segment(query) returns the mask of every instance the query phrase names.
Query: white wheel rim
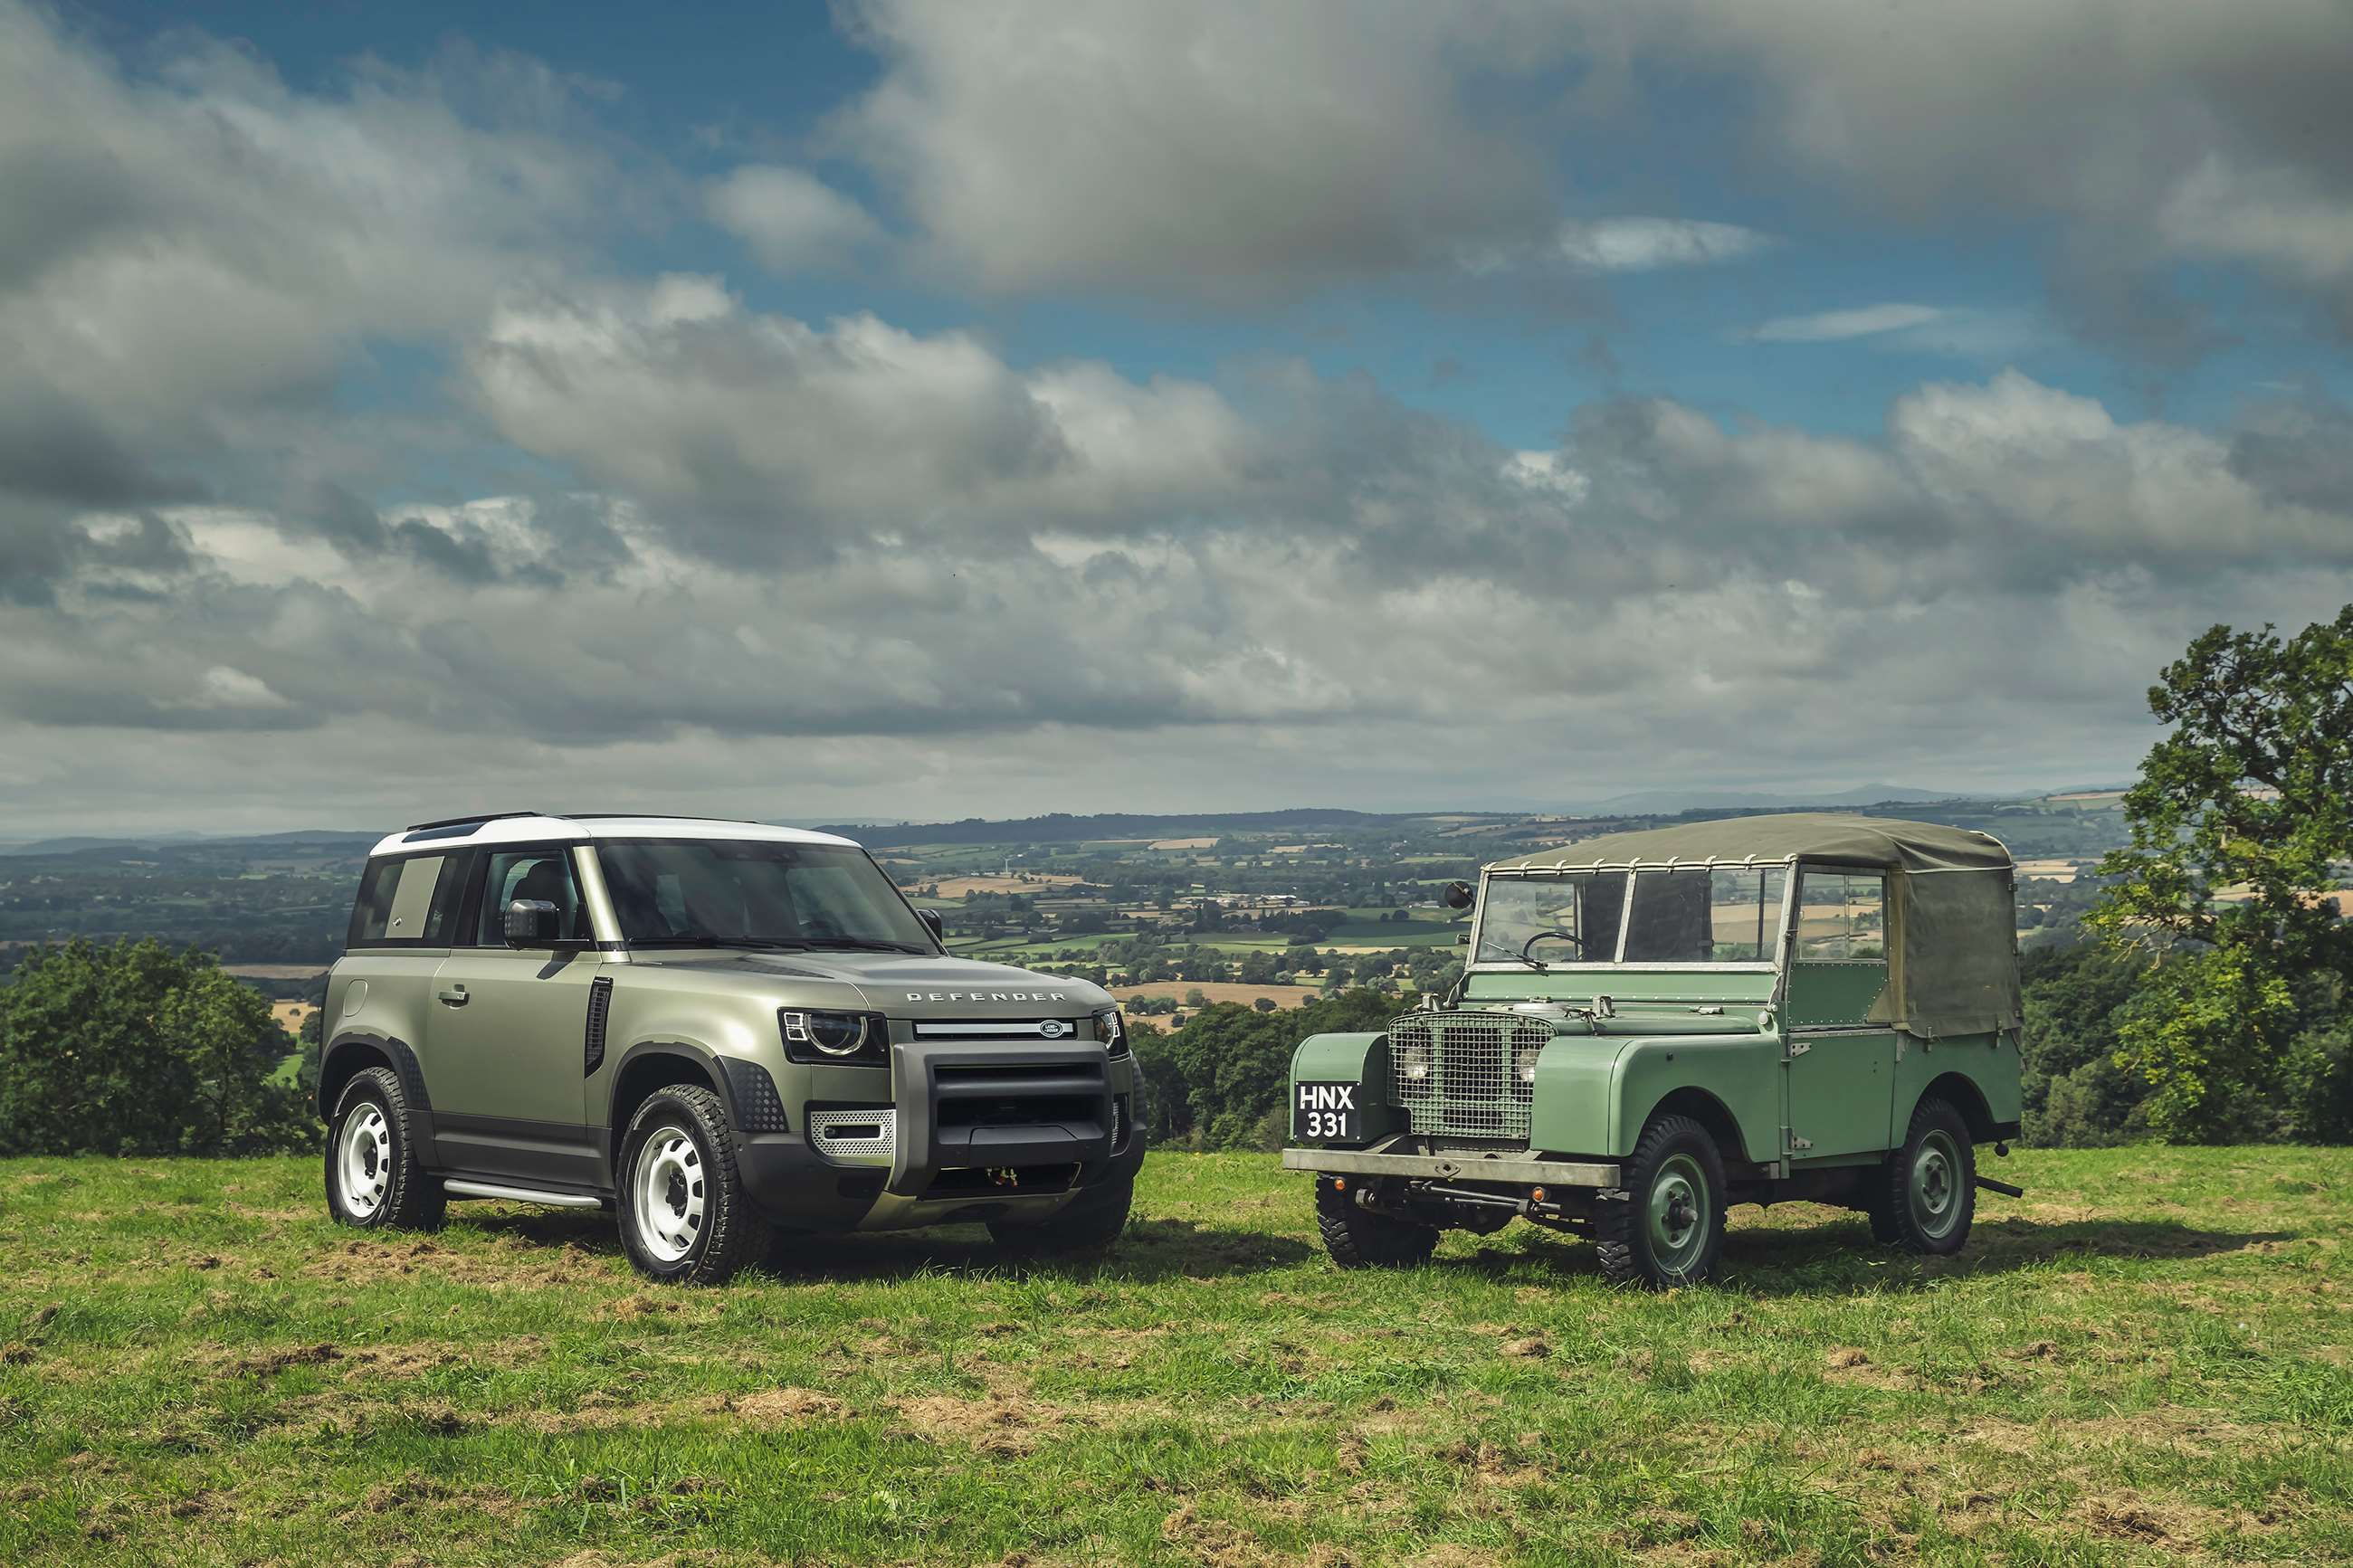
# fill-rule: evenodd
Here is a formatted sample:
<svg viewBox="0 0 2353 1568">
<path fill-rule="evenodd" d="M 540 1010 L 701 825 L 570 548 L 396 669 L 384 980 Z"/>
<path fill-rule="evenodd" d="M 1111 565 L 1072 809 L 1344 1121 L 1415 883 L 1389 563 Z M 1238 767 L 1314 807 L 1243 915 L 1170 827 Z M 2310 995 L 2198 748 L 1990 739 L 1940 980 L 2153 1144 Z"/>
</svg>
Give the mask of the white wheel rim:
<svg viewBox="0 0 2353 1568">
<path fill-rule="evenodd" d="M 648 1251 L 663 1263 L 676 1263 L 691 1253 L 702 1236 L 706 1206 L 706 1174 L 700 1151 L 685 1131 L 671 1126 L 658 1129 L 641 1148 L 632 1185 L 634 1211 L 639 1237 Z"/>
<path fill-rule="evenodd" d="M 338 1142 L 338 1168 L 343 1205 L 355 1217 L 367 1218 L 383 1207 L 390 1187 L 393 1161 L 393 1139 L 382 1109 L 371 1102 L 364 1104 L 345 1120 Z"/>
</svg>

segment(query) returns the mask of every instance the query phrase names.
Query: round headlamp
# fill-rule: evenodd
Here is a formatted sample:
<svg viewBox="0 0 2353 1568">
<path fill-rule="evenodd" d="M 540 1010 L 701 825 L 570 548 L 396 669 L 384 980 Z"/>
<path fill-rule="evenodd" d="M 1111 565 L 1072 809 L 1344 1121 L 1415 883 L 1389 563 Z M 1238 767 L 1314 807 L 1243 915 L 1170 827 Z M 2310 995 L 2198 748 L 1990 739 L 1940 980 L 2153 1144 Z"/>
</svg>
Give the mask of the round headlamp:
<svg viewBox="0 0 2353 1568">
<path fill-rule="evenodd" d="M 1129 1045 L 1121 1011 L 1114 1006 L 1093 1014 L 1095 1037 L 1105 1045 L 1108 1056 L 1116 1057 L 1128 1053 Z"/>
<path fill-rule="evenodd" d="M 787 1010 L 780 1015 L 784 1036 L 788 1044 L 808 1046 L 828 1056 L 845 1057 L 855 1055 L 866 1046 L 869 1037 L 869 1019 L 863 1014 Z"/>
</svg>

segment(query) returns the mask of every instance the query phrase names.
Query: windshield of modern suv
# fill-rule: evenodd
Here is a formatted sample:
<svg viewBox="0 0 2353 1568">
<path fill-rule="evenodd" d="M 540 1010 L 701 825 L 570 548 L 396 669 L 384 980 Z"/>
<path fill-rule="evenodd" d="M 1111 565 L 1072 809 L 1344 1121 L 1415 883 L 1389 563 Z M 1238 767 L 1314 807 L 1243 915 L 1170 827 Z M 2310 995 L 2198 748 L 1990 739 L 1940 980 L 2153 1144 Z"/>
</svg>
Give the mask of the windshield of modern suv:
<svg viewBox="0 0 2353 1568">
<path fill-rule="evenodd" d="M 1516 960 L 1542 964 L 1607 963 L 1770 963 L 1778 950 L 1788 872 L 1783 867 L 1757 868 L 1698 867 L 1637 870 L 1630 907 L 1625 870 L 1489 878 L 1483 896 L 1477 961 Z"/>
<path fill-rule="evenodd" d="M 784 842 L 645 839 L 600 841 L 596 850 L 622 936 L 634 944 L 867 948 L 927 954 L 937 951 L 927 930 L 886 876 L 862 850 L 846 846 Z"/>
</svg>

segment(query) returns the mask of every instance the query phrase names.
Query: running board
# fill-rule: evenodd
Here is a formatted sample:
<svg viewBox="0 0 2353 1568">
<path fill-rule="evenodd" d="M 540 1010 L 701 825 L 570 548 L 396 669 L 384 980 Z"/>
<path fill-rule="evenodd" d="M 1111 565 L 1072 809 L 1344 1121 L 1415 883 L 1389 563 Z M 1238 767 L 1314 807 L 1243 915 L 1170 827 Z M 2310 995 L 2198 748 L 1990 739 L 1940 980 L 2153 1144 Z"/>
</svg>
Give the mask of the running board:
<svg viewBox="0 0 2353 1568">
<path fill-rule="evenodd" d="M 450 1179 L 444 1182 L 445 1191 L 451 1195 L 491 1198 L 571 1208 L 601 1208 L 605 1201 L 597 1196 L 575 1193 L 564 1193 L 464 1179 Z"/>
</svg>

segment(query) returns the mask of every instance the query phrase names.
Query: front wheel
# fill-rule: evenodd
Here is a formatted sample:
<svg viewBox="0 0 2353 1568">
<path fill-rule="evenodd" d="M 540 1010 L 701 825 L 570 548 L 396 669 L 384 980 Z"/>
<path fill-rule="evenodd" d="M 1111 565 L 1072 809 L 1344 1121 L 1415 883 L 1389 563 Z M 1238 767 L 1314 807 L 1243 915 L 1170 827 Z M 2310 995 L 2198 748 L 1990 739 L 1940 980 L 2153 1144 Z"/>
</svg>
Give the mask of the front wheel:
<svg viewBox="0 0 2353 1568">
<path fill-rule="evenodd" d="M 1720 1153 L 1706 1129 L 1686 1117 L 1666 1114 L 1648 1124 L 1626 1168 L 1622 1194 L 1605 1194 L 1596 1205 L 1594 1230 L 1603 1274 L 1613 1282 L 1668 1289 L 1701 1283 L 1712 1277 L 1720 1257 L 1726 1224 L 1726 1189 Z"/>
<path fill-rule="evenodd" d="M 1417 1267 L 1430 1260 L 1440 1236 L 1438 1228 L 1372 1211 L 1357 1204 L 1356 1193 L 1339 1187 L 1330 1180 L 1319 1179 L 1316 1193 L 1318 1229 L 1334 1262 L 1344 1269 Z"/>
<path fill-rule="evenodd" d="M 722 1103 L 711 1089 L 690 1084 L 659 1089 L 635 1111 L 624 1138 L 616 1205 L 624 1248 L 639 1271 L 657 1280 L 687 1284 L 720 1284 L 765 1250 L 769 1227 L 757 1213 L 738 1171 Z"/>
<path fill-rule="evenodd" d="M 1922 1255 L 1941 1256 L 1957 1253 L 1966 1242 L 1973 1223 L 1975 1182 L 1974 1147 L 1965 1117 L 1947 1100 L 1925 1100 L 1915 1111 L 1905 1144 L 1884 1166 L 1869 1210 L 1876 1239 Z"/>
<path fill-rule="evenodd" d="M 1005 1250 L 1024 1258 L 1090 1258 L 1108 1253 L 1125 1227 L 1132 1203 L 1134 1178 L 1083 1188 L 1066 1206 L 1040 1221 L 991 1220 L 987 1226 L 993 1241 Z"/>
</svg>

